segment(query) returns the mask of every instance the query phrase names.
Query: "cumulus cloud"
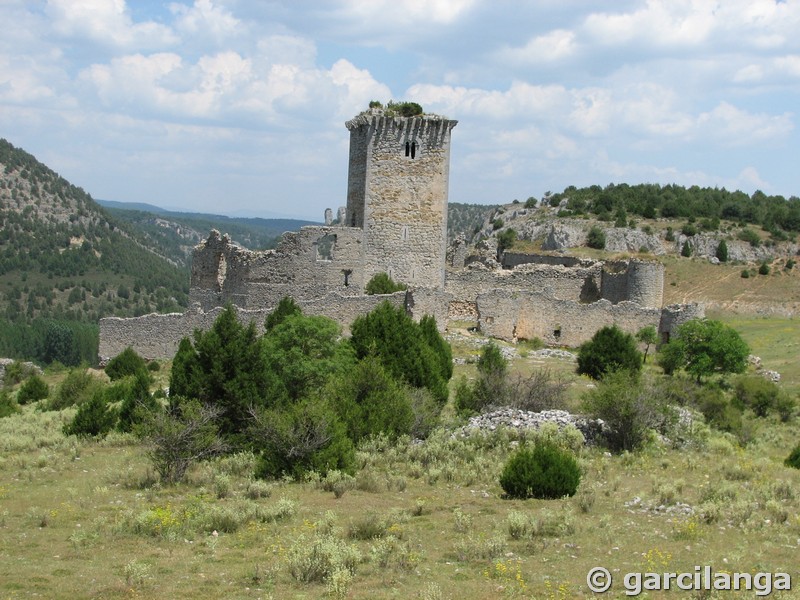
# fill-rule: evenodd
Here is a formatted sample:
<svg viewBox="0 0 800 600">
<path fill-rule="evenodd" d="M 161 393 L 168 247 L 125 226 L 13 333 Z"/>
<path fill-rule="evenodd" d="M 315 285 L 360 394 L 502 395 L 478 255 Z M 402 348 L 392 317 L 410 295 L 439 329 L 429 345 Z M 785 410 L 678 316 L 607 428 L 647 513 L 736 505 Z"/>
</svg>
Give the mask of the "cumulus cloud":
<svg viewBox="0 0 800 600">
<path fill-rule="evenodd" d="M 503 46 L 497 53 L 497 58 L 502 61 L 507 61 L 514 64 L 523 65 L 531 65 L 554 62 L 574 55 L 577 51 L 576 36 L 575 32 L 562 29 L 558 29 L 532 38 L 522 47 Z"/>
<path fill-rule="evenodd" d="M 170 4 L 170 9 L 176 17 L 175 27 L 181 34 L 195 36 L 208 37 L 219 43 L 236 34 L 238 29 L 244 25 L 228 11 L 221 7 L 215 6 L 212 0 L 195 0 L 194 4 L 190 7 L 183 4 L 175 3 Z"/>
<path fill-rule="evenodd" d="M 155 22 L 149 21 L 134 23 L 124 0 L 47 0 L 46 11 L 55 32 L 63 37 L 82 38 L 113 48 L 140 49 L 162 47 L 176 43 L 178 39 L 170 28 Z"/>
</svg>

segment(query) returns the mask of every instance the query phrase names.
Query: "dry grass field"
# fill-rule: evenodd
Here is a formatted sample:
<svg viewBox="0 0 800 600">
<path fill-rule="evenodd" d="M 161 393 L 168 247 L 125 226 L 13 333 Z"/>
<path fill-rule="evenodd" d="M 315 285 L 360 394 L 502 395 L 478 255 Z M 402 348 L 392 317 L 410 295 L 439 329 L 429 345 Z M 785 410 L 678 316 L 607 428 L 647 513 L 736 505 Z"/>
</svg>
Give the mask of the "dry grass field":
<svg viewBox="0 0 800 600">
<path fill-rule="evenodd" d="M 541 432 L 577 452 L 583 475 L 577 495 L 563 500 L 506 500 L 498 483 L 499 471 L 518 440 L 506 432 L 462 438 L 443 428 L 422 444 L 405 439 L 394 445 L 377 439 L 359 448 L 356 476 L 331 475 L 300 482 L 252 480 L 254 456 L 243 453 L 195 466 L 185 484 L 164 487 L 157 483 L 143 446 L 131 435 L 114 433 L 99 443 L 64 436 L 60 429 L 75 411 L 43 412 L 29 405 L 18 415 L 0 419 L 0 598 L 180 598 L 561 599 L 593 597 L 585 578 L 591 567 L 605 566 L 616 578 L 607 598 L 627 598 L 622 576 L 629 572 L 692 572 L 697 564 L 719 572 L 788 572 L 794 587 L 800 586 L 800 471 L 783 466 L 783 460 L 800 439 L 797 423 L 760 418 L 755 440 L 743 449 L 734 438 L 696 423 L 681 446 L 656 438 L 638 454 L 610 455 L 600 448 L 584 448 L 573 433 Z M 768 367 L 784 372 L 793 394 L 798 390 L 796 341 L 800 333 L 795 320 L 728 317 Z M 590 381 L 573 374 L 574 364 L 562 359 L 535 359 L 522 348 L 512 368 L 524 372 L 545 367 L 571 381 L 570 404 L 576 403 Z M 641 598 L 706 598 L 753 597 L 754 593 L 690 592 L 642 592 Z M 456 344 L 456 356 L 474 355 L 474 349 Z M 771 598 L 796 598 L 800 593 L 780 591 Z M 474 365 L 458 366 L 457 375 L 474 373 Z"/>
</svg>

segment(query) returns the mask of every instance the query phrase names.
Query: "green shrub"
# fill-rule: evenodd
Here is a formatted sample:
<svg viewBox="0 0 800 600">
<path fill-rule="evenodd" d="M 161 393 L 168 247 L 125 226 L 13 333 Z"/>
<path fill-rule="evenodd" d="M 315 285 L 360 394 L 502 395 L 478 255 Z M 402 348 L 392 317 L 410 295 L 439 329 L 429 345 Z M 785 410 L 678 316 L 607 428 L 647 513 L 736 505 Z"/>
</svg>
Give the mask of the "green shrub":
<svg viewBox="0 0 800 600">
<path fill-rule="evenodd" d="M 797 469 L 800 469 L 800 444 L 798 444 L 784 461 L 785 466 Z"/>
<path fill-rule="evenodd" d="M 370 279 L 365 288 L 365 294 L 370 295 L 391 294 L 400 291 L 406 290 L 407 286 L 403 283 L 395 282 L 386 272 L 378 272 Z"/>
<path fill-rule="evenodd" d="M 750 271 L 747 269 L 743 269 L 741 273 L 741 278 L 745 278 L 746 279 L 750 277 Z"/>
<path fill-rule="evenodd" d="M 63 429 L 65 435 L 75 435 L 79 437 L 103 437 L 114 427 L 117 416 L 115 411 L 109 407 L 103 389 L 96 389 L 89 400 L 81 404 L 72 421 L 66 424 Z"/>
<path fill-rule="evenodd" d="M 18 404 L 11 396 L 6 388 L 2 388 L 0 391 L 0 419 L 17 413 L 21 410 Z"/>
<path fill-rule="evenodd" d="M 113 382 L 124 377 L 131 376 L 141 371 L 147 371 L 147 365 L 144 359 L 137 354 L 131 347 L 128 347 L 110 361 L 105 368 L 106 373 Z"/>
<path fill-rule="evenodd" d="M 497 235 L 498 251 L 502 252 L 511 248 L 517 240 L 517 232 L 512 228 L 510 228 Z"/>
<path fill-rule="evenodd" d="M 47 410 L 60 410 L 77 404 L 81 404 L 89 399 L 97 388 L 102 385 L 98 380 L 89 373 L 82 369 L 72 369 L 57 388 L 55 395 L 51 397 L 46 407 Z"/>
<path fill-rule="evenodd" d="M 351 335 L 350 342 L 359 360 L 371 354 L 376 355 L 390 374 L 398 381 L 402 381 L 414 387 L 423 387 L 429 390 L 439 404 L 444 405 L 448 398 L 449 392 L 447 384 L 452 371 L 444 368 L 441 348 L 447 343 L 441 340 L 434 343 L 431 337 L 442 338 L 436 329 L 434 318 L 429 319 L 430 326 L 415 323 L 403 308 L 396 308 L 388 302 L 383 302 L 371 312 L 356 319 L 351 327 Z"/>
<path fill-rule="evenodd" d="M 722 391 L 716 388 L 704 388 L 697 395 L 696 401 L 698 408 L 703 415 L 707 423 L 719 430 L 737 435 L 741 432 L 743 423 L 742 420 L 742 411 L 729 400 Z"/>
<path fill-rule="evenodd" d="M 156 372 L 160 371 L 161 367 L 160 363 L 154 360 L 151 360 L 151 361 L 147 363 L 147 370 L 151 372 Z"/>
<path fill-rule="evenodd" d="M 536 208 L 537 204 L 537 200 L 536 198 L 531 196 L 526 200 L 525 205 L 524 203 L 525 208 L 529 209 Z"/>
<path fill-rule="evenodd" d="M 581 475 L 578 463 L 573 454 L 546 443 L 539 443 L 530 448 L 524 447 L 516 452 L 506 463 L 500 476 L 500 485 L 508 496 L 514 498 L 532 498 L 551 499 L 574 495 L 580 482 Z"/>
<path fill-rule="evenodd" d="M 738 377 L 734 385 L 734 394 L 737 405 L 740 409 L 750 408 L 758 417 L 766 417 L 776 406 L 781 393 L 780 387 L 774 383 L 758 375 Z"/>
<path fill-rule="evenodd" d="M 465 415 L 478 413 L 489 406 L 503 406 L 509 404 L 507 397 L 509 390 L 507 382 L 507 363 L 500 350 L 494 343 L 488 343 L 483 349 L 477 364 L 478 377 L 473 385 L 468 384 L 465 378 L 461 379 L 457 386 L 455 396 L 455 407 L 458 413 Z"/>
<path fill-rule="evenodd" d="M 119 419 L 116 427 L 123 432 L 131 432 L 135 426 L 143 421 L 145 416 L 144 412 L 158 410 L 162 407 L 149 391 L 150 377 L 146 371 L 139 371 L 131 380 L 125 391 L 126 392 L 119 410 Z"/>
<path fill-rule="evenodd" d="M 717 259 L 721 262 L 727 262 L 728 258 L 728 249 L 726 241 L 724 239 L 719 242 L 715 255 Z"/>
<path fill-rule="evenodd" d="M 771 269 L 767 262 L 762 262 L 760 266 L 759 265 L 758 273 L 761 275 L 769 275 Z"/>
<path fill-rule="evenodd" d="M 414 414 L 405 387 L 392 378 L 378 358 L 371 355 L 358 362 L 353 369 L 332 381 L 329 385 L 325 394 L 335 408 L 339 417 L 346 427 L 349 438 L 356 444 L 365 438 L 382 433 L 393 439 L 410 432 L 414 421 Z"/>
<path fill-rule="evenodd" d="M 665 234 L 665 240 L 668 241 L 673 241 L 675 240 L 673 228 L 668 226 L 666 229 Z"/>
<path fill-rule="evenodd" d="M 49 387 L 45 381 L 39 375 L 33 375 L 24 382 L 17 394 L 17 402 L 20 404 L 25 404 L 47 398 L 50 392 Z"/>
<path fill-rule="evenodd" d="M 692 248 L 688 241 L 685 241 L 682 247 L 681 252 L 681 256 L 686 257 L 691 257 L 692 255 Z"/>
<path fill-rule="evenodd" d="M 594 388 L 583 397 L 582 407 L 585 412 L 604 421 L 605 427 L 603 434 L 607 445 L 612 451 L 633 451 L 642 447 L 647 440 L 651 429 L 668 431 L 671 424 L 675 419 L 675 414 L 664 395 L 648 383 L 639 382 L 629 371 L 617 371 L 609 374 Z"/>
<path fill-rule="evenodd" d="M 587 235 L 587 245 L 588 247 L 601 250 L 605 248 L 606 243 L 606 239 L 605 232 L 601 228 L 597 226 L 592 226 Z"/>
<path fill-rule="evenodd" d="M 683 225 L 682 230 L 682 234 L 689 237 L 693 236 L 697 234 L 697 230 L 694 224 L 688 223 Z"/>
<path fill-rule="evenodd" d="M 761 243 L 761 239 L 756 232 L 748 228 L 740 230 L 737 235 L 738 239 L 744 241 L 748 242 L 753 247 L 759 247 Z"/>
<path fill-rule="evenodd" d="M 321 399 L 309 398 L 281 409 L 260 410 L 253 415 L 253 424 L 249 434 L 255 446 L 263 450 L 254 474 L 260 478 L 277 478 L 287 475 L 297 478 L 310 471 L 315 471 L 323 476 L 333 469 L 352 474 L 355 467 L 355 452 L 353 443 L 347 435 L 347 429 L 329 403 Z"/>
<path fill-rule="evenodd" d="M 640 371 L 642 364 L 642 355 L 638 350 L 633 336 L 624 332 L 615 325 L 604 327 L 597 331 L 591 339 L 580 346 L 577 359 L 578 365 L 577 370 L 578 374 L 585 374 L 594 379 L 600 379 L 612 371 L 625 370 L 632 372 Z"/>
<path fill-rule="evenodd" d="M 788 259 L 785 264 L 785 270 L 792 270 L 795 265 L 796 265 L 796 261 L 793 259 Z"/>
</svg>

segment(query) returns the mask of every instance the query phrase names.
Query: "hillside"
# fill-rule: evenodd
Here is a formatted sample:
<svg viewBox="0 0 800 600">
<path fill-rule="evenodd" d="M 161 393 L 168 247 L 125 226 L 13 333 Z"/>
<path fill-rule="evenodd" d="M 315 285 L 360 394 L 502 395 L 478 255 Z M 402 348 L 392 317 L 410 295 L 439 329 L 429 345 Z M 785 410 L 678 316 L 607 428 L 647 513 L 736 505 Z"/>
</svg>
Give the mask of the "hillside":
<svg viewBox="0 0 800 600">
<path fill-rule="evenodd" d="M 230 217 L 219 215 L 171 211 L 143 203 L 124 203 L 105 201 L 98 201 L 117 222 L 126 223 L 162 255 L 181 266 L 188 266 L 193 247 L 208 236 L 210 229 L 216 229 L 230 235 L 232 240 L 241 245 L 254 250 L 273 248 L 282 234 L 287 231 L 294 231 L 303 226 L 316 224 L 314 222 L 294 219 L 274 219 Z"/>
<path fill-rule="evenodd" d="M 106 315 L 133 316 L 155 311 L 166 312 L 182 310 L 187 304 L 188 270 L 169 261 L 140 234 L 105 211 L 84 190 L 71 184 L 27 153 L 0 139 L 0 312 L 4 318 L 0 325 L 0 355 L 34 358 L 47 362 L 54 359 L 69 363 L 95 359 L 97 320 Z"/>
</svg>

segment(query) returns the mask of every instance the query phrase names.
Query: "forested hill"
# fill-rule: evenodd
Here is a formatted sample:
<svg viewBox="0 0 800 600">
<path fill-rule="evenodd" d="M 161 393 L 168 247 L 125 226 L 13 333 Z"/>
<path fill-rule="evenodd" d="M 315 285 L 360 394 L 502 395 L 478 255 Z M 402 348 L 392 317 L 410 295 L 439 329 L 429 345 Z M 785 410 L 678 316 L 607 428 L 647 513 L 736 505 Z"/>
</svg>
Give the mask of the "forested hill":
<svg viewBox="0 0 800 600">
<path fill-rule="evenodd" d="M 124 203 L 99 200 L 98 202 L 119 222 L 127 223 L 147 240 L 148 244 L 156 248 L 162 254 L 179 265 L 188 265 L 192 249 L 201 240 L 206 239 L 211 229 L 216 229 L 231 236 L 232 240 L 252 250 L 273 248 L 283 233 L 287 231 L 295 231 L 306 225 L 316 224 L 310 221 L 291 219 L 244 218 L 200 213 L 188 213 L 165 210 L 155 206 L 139 203 Z"/>
<path fill-rule="evenodd" d="M 140 234 L 105 211 L 84 190 L 71 184 L 26 152 L 0 138 L 0 317 L 0 356 L 33 358 L 45 362 L 59 360 L 68 364 L 96 358 L 97 320 L 107 315 L 132 316 L 154 311 L 165 312 L 184 310 L 188 297 L 189 269 L 169 262 Z"/>
<path fill-rule="evenodd" d="M 597 185 L 581 188 L 570 186 L 561 193 L 546 195 L 542 202 L 546 202 L 555 207 L 564 204 L 564 210 L 559 216 L 568 216 L 593 214 L 600 220 L 613 220 L 621 213 L 652 219 L 657 217 L 666 218 L 705 219 L 718 224 L 721 218 L 744 225 L 749 224 L 760 226 L 778 241 L 786 240 L 786 234 L 800 231 L 800 198 L 793 196 L 788 199 L 778 195 L 769 196 L 758 190 L 750 196 L 740 191 L 730 191 L 718 188 L 685 187 L 676 185 L 641 184 L 635 185 L 611 184 L 603 188 Z"/>
</svg>

